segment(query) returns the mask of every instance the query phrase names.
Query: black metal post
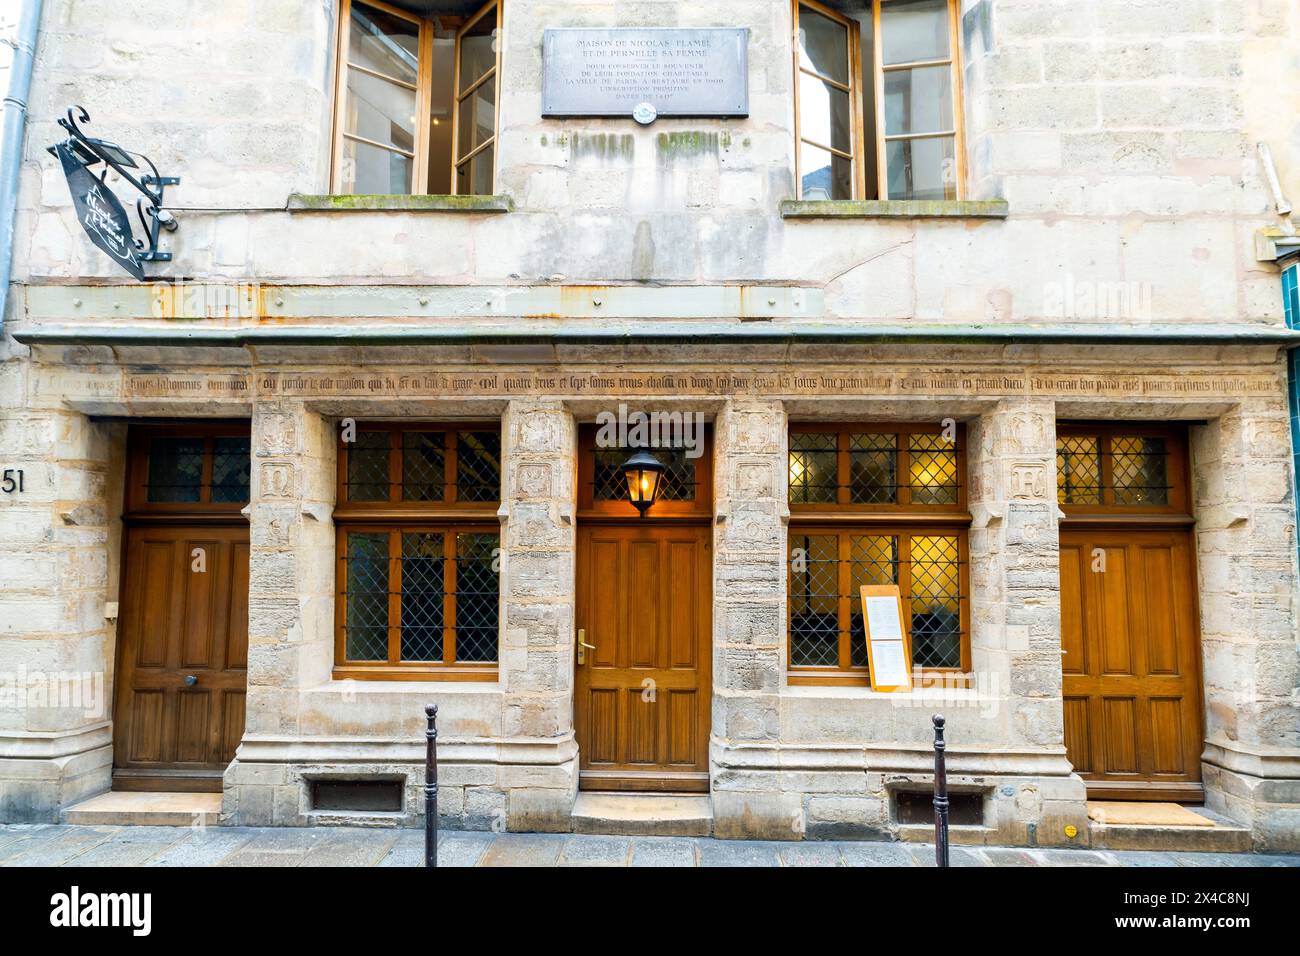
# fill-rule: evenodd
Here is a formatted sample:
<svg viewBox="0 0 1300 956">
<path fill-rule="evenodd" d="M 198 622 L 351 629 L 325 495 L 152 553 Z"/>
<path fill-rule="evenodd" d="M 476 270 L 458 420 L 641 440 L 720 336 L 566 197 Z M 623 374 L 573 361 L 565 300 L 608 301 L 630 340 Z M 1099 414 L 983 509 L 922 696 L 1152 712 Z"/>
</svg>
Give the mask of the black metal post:
<svg viewBox="0 0 1300 956">
<path fill-rule="evenodd" d="M 945 719 L 942 715 L 936 715 L 932 718 L 935 734 L 935 776 L 933 804 L 935 812 L 935 830 L 936 862 L 938 867 L 949 867 L 948 821 L 949 805 L 946 776 L 944 731 Z"/>
<path fill-rule="evenodd" d="M 436 705 L 431 704 L 426 706 L 425 711 L 427 718 L 426 741 L 425 828 L 425 867 L 437 867 L 437 806 L 438 790 L 437 767 L 437 737 L 436 720 L 438 709 Z"/>
</svg>

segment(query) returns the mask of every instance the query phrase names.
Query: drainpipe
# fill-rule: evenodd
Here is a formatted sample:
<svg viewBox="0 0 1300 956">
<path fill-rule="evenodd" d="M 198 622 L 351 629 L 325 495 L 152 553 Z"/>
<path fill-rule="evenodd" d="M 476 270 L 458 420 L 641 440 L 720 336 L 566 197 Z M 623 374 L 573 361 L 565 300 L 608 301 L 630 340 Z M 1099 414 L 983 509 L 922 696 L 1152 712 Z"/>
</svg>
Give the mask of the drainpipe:
<svg viewBox="0 0 1300 956">
<path fill-rule="evenodd" d="M 43 0 L 22 0 L 22 4 L 9 79 L 9 88 L 3 102 L 3 130 L 0 141 L 0 332 L 2 332 L 12 269 L 14 234 L 19 175 L 23 153 L 25 125 L 35 50 Z"/>
</svg>

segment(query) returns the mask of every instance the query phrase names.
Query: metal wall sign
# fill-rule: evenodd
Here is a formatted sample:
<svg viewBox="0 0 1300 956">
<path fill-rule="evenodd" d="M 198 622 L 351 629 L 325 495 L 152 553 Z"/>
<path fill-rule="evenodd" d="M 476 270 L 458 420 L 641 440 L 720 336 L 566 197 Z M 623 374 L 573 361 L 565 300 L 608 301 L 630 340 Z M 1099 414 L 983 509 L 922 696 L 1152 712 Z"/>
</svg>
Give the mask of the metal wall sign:
<svg viewBox="0 0 1300 956">
<path fill-rule="evenodd" d="M 53 147 L 66 177 L 77 218 L 93 244 L 101 250 L 139 281 L 145 281 L 145 270 L 133 234 L 129 218 L 117 197 L 76 158 L 68 145 L 60 143 Z"/>
<path fill-rule="evenodd" d="M 595 116 L 632 117 L 647 125 L 659 116 L 722 117 L 748 117 L 748 28 L 679 29 L 675 28 L 554 28 L 544 31 L 543 117 Z"/>
<path fill-rule="evenodd" d="M 48 151 L 59 159 L 68 183 L 78 220 L 93 243 L 139 281 L 145 280 L 144 263 L 151 261 L 171 261 L 171 253 L 158 250 L 160 230 L 176 231 L 177 220 L 162 206 L 165 187 L 179 184 L 179 177 L 163 177 L 148 158 L 101 139 L 87 136 L 78 125 L 90 121 L 84 108 L 74 107 L 58 123 L 70 134 L 64 141 L 49 147 Z M 129 215 L 106 181 L 110 170 L 141 194 L 136 201 L 136 210 L 147 237 L 147 242 L 134 237 Z M 147 171 L 136 162 L 137 158 L 147 167 Z M 98 176 L 91 171 L 101 166 Z"/>
</svg>

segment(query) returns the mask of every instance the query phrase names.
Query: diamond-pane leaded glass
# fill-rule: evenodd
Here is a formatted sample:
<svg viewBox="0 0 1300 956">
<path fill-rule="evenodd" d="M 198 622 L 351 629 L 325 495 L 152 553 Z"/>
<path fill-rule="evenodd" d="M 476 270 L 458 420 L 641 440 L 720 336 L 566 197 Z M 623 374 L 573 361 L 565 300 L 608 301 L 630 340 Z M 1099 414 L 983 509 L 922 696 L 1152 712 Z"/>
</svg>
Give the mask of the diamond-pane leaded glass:
<svg viewBox="0 0 1300 956">
<path fill-rule="evenodd" d="M 937 505 L 958 503 L 958 491 L 957 445 L 940 434 L 913 434 L 909 438 L 911 500 L 913 504 Z"/>
<path fill-rule="evenodd" d="M 443 501 L 445 488 L 445 435 L 440 432 L 426 432 L 411 431 L 402 433 L 402 497 L 404 501 Z"/>
<path fill-rule="evenodd" d="M 849 453 L 850 479 L 850 501 L 855 504 L 888 504 L 897 502 L 897 436 L 893 434 L 855 434 L 850 436 Z"/>
<path fill-rule="evenodd" d="M 1111 439 L 1111 462 L 1115 501 L 1116 505 L 1166 505 L 1169 500 L 1166 457 L 1168 452 L 1164 438 L 1135 436 L 1116 436 Z"/>
<path fill-rule="evenodd" d="M 346 535 L 346 580 L 345 651 L 346 659 L 354 661 L 385 661 L 388 655 L 388 615 L 389 537 L 386 532 L 363 533 L 353 532 Z"/>
<path fill-rule="evenodd" d="M 793 666 L 839 666 L 839 634 L 838 539 L 837 535 L 792 535 L 790 539 L 791 554 L 790 609 L 790 659 Z"/>
<path fill-rule="evenodd" d="M 652 448 L 649 452 L 664 466 L 657 497 L 658 501 L 694 501 L 696 497 L 696 464 L 699 458 L 688 458 L 686 449 Z M 593 489 L 593 501 L 613 501 L 626 500 L 628 496 L 628 485 L 621 468 L 634 449 L 621 448 L 617 449 L 598 449 L 594 450 Z"/>
<path fill-rule="evenodd" d="M 499 432 L 459 432 L 457 438 L 457 496 L 459 501 L 474 502 L 491 502 L 499 500 L 501 479 L 501 445 Z"/>
<path fill-rule="evenodd" d="M 860 595 L 860 587 L 897 584 L 899 567 L 898 558 L 898 540 L 896 536 L 886 535 L 852 535 L 850 541 L 850 605 L 852 609 L 850 619 L 850 662 L 852 666 L 868 666 L 869 660 L 866 646 Z"/>
<path fill-rule="evenodd" d="M 401 595 L 401 660 L 418 662 L 443 661 L 444 593 L 444 565 L 445 535 L 441 532 L 405 532 L 402 536 Z"/>
<path fill-rule="evenodd" d="M 214 503 L 243 503 L 249 501 L 250 449 L 250 438 L 246 437 L 216 437 L 213 443 L 212 483 L 210 501 Z"/>
<path fill-rule="evenodd" d="M 961 587 L 959 539 L 955 536 L 930 536 L 912 535 L 909 542 L 910 564 L 910 594 L 904 596 L 905 603 L 910 600 L 913 661 L 918 666 L 940 668 L 959 668 L 961 664 L 961 635 L 960 612 Z"/>
<path fill-rule="evenodd" d="M 498 655 L 499 574 L 496 565 L 498 558 L 499 536 L 495 534 L 465 534 L 457 534 L 456 581 L 456 659 L 462 662 L 496 662 Z"/>
<path fill-rule="evenodd" d="M 1099 437 L 1095 436 L 1061 436 L 1057 441 L 1058 502 L 1071 504 L 1100 503 L 1102 499 L 1101 455 Z"/>
<path fill-rule="evenodd" d="M 390 485 L 389 470 L 390 439 L 388 432 L 376 431 L 360 431 L 355 436 L 355 440 L 347 445 L 347 475 L 348 489 L 347 500 L 354 502 L 388 502 Z"/>
<path fill-rule="evenodd" d="M 796 504 L 836 503 L 838 487 L 837 470 L 837 434 L 831 433 L 794 432 L 790 435 L 789 464 L 789 503 Z"/>
<path fill-rule="evenodd" d="M 194 503 L 200 500 L 204 453 L 204 439 L 199 437 L 154 437 L 150 443 L 148 468 L 147 501 L 157 503 Z"/>
</svg>

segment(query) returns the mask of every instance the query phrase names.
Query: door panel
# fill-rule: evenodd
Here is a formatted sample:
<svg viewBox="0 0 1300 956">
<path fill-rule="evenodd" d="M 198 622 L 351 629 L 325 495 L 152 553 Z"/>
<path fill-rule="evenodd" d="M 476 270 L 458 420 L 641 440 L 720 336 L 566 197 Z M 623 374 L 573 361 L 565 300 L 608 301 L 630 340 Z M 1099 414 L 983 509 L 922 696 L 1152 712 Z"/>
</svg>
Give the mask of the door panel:
<svg viewBox="0 0 1300 956">
<path fill-rule="evenodd" d="M 586 651 L 586 663 L 575 667 L 575 726 L 580 750 L 581 786 L 590 789 L 708 790 L 707 755 L 710 680 L 711 578 L 709 527 L 670 527 L 641 524 L 634 526 L 581 526 L 578 544 L 578 625 L 593 648 Z"/>
<path fill-rule="evenodd" d="M 1184 530 L 1152 531 L 1099 529 L 1062 531 L 1060 552 L 1065 739 L 1068 758 L 1088 783 L 1090 795 L 1133 798 L 1196 799 L 1200 791 L 1201 706 L 1199 652 L 1190 533 Z"/>
<path fill-rule="evenodd" d="M 134 526 L 127 528 L 115 713 L 115 769 L 130 772 L 222 771 L 229 762 L 243 734 L 246 685 L 248 559 L 248 527 L 206 527 Z M 195 565 L 195 549 L 203 549 L 203 565 Z M 191 687 L 184 680 L 191 676 L 197 679 Z"/>
</svg>

